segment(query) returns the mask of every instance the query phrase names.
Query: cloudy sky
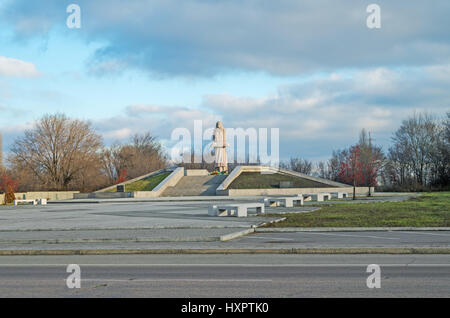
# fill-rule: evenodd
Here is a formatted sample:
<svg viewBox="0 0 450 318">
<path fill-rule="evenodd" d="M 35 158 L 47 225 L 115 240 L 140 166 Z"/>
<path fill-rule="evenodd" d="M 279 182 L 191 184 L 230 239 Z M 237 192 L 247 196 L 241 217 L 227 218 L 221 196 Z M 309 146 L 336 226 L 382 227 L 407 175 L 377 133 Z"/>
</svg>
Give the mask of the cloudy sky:
<svg viewBox="0 0 450 318">
<path fill-rule="evenodd" d="M 359 0 L 227 0 L 53 0 L 0 0 L 0 125 L 6 150 L 14 139 L 46 113 L 64 112 L 71 117 L 90 120 L 108 143 L 127 139 L 132 134 L 149 130 L 168 146 L 172 129 L 179 127 L 193 128 L 193 120 L 202 119 L 206 126 L 212 126 L 216 120 L 223 120 L 225 127 L 280 128 L 280 157 L 299 156 L 315 160 L 327 159 L 332 150 L 348 146 L 356 141 L 359 131 L 364 127 L 371 132 L 377 143 L 387 149 L 390 137 L 402 120 L 416 112 L 429 111 L 439 116 L 450 110 L 450 1 L 392 0 L 363 1 Z M 377 3 L 381 8 L 381 29 L 367 29 L 367 5 Z M 73 2 L 81 7 L 81 29 L 68 29 L 66 8 Z"/>
</svg>

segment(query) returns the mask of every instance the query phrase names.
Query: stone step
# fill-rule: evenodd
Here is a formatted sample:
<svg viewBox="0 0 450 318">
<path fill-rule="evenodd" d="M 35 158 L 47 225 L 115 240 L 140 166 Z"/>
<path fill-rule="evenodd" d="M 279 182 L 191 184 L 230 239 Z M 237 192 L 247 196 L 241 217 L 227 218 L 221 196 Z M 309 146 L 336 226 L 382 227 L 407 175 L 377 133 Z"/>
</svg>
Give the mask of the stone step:
<svg viewBox="0 0 450 318">
<path fill-rule="evenodd" d="M 209 175 L 207 176 L 183 176 L 177 184 L 176 186 L 167 188 L 162 195 L 163 197 L 174 196 L 215 196 L 217 187 L 223 182 L 227 176 L 225 175 L 219 175 L 213 176 Z"/>
</svg>

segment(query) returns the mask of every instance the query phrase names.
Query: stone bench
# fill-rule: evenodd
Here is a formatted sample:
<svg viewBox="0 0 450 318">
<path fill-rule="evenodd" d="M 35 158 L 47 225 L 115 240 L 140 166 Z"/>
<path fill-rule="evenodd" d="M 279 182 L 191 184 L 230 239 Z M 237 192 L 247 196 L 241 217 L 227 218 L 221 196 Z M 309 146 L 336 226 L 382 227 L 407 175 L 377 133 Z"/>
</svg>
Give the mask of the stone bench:
<svg viewBox="0 0 450 318">
<path fill-rule="evenodd" d="M 333 192 L 331 193 L 332 197 L 340 199 L 347 198 L 348 198 L 348 193 L 346 192 Z"/>
<path fill-rule="evenodd" d="M 20 205 L 18 204 L 21 203 L 32 203 L 34 205 L 47 205 L 47 199 L 39 199 L 33 200 L 21 199 L 17 199 L 13 201 L 14 206 Z"/>
<path fill-rule="evenodd" d="M 301 202 L 298 204 L 303 205 L 303 201 L 304 201 L 302 196 L 290 196 L 288 197 L 275 197 L 265 198 L 261 199 L 261 202 L 264 203 L 265 207 L 276 206 L 280 206 L 280 205 L 287 208 L 289 207 L 293 207 L 294 206 L 294 202 Z"/>
<path fill-rule="evenodd" d="M 313 194 L 304 194 L 302 195 L 305 201 L 314 201 L 321 202 L 332 199 L 331 198 L 331 194 L 329 193 L 317 193 Z"/>
<path fill-rule="evenodd" d="M 209 216 L 228 216 L 247 217 L 249 207 L 250 208 L 256 208 L 257 214 L 264 214 L 265 212 L 263 203 L 235 203 L 237 204 L 219 205 L 215 205 L 209 206 L 208 211 Z"/>
<path fill-rule="evenodd" d="M 14 206 L 20 205 L 18 204 L 20 203 L 32 203 L 33 205 L 37 205 L 37 201 L 35 200 L 14 200 L 13 202 Z"/>
</svg>

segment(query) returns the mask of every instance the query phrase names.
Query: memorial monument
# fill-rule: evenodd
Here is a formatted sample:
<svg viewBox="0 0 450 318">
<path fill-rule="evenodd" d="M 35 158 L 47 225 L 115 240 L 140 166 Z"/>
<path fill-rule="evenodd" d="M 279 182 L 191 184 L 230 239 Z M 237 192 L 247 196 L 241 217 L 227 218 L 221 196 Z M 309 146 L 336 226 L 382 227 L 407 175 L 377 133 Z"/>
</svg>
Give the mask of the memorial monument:
<svg viewBox="0 0 450 318">
<path fill-rule="evenodd" d="M 223 126 L 221 121 L 218 121 L 214 130 L 213 139 L 213 145 L 215 156 L 215 167 L 219 173 L 224 173 L 228 172 L 228 164 L 226 148 L 227 147 L 226 138 L 226 131 Z"/>
</svg>

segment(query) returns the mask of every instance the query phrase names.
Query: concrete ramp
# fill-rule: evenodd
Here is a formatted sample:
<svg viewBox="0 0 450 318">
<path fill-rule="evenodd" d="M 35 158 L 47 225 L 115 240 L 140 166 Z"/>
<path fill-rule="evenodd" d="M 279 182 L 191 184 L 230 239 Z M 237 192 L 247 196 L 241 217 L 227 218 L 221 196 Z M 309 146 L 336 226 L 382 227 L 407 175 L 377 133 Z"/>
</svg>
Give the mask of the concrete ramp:
<svg viewBox="0 0 450 318">
<path fill-rule="evenodd" d="M 161 195 L 163 197 L 170 197 L 193 196 L 215 196 L 217 187 L 224 181 L 227 176 L 225 175 L 216 175 L 214 176 L 209 175 L 205 176 L 183 176 L 179 182 L 175 186 L 167 188 Z"/>
</svg>

